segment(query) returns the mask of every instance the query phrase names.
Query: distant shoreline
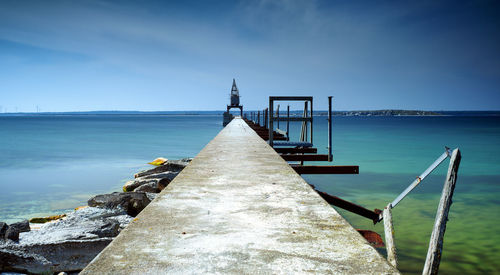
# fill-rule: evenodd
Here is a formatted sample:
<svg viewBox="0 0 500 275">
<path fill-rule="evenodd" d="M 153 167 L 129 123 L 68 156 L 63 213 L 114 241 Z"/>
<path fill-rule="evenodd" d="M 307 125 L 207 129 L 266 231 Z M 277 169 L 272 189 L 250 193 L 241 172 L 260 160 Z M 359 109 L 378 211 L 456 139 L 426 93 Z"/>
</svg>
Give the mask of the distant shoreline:
<svg viewBox="0 0 500 275">
<path fill-rule="evenodd" d="M 26 112 L 4 113 L 0 113 L 0 116 L 63 116 L 67 115 L 76 116 L 107 115 L 155 115 L 178 116 L 221 115 L 226 111 L 222 110 L 218 110 L 214 111 L 93 111 L 71 112 Z M 334 111 L 332 112 L 334 116 L 500 116 L 500 111 L 434 111 L 412 110 L 385 109 L 383 110 L 365 110 L 343 111 Z M 313 112 L 315 116 L 323 116 L 327 115 L 327 110 L 318 110 Z M 294 110 L 289 112 L 293 116 L 301 116 L 303 111 L 301 110 Z M 245 112 L 256 112 L 259 110 L 245 110 Z M 286 111 L 282 111 L 279 113 L 285 115 Z"/>
</svg>

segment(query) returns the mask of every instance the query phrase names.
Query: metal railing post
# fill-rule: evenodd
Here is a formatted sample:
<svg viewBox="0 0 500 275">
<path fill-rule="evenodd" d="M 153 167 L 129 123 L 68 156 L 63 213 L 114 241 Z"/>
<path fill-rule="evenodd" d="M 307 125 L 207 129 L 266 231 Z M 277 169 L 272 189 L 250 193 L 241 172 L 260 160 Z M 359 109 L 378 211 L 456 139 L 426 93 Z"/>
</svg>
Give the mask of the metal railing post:
<svg viewBox="0 0 500 275">
<path fill-rule="evenodd" d="M 268 128 L 268 108 L 267 108 L 263 111 L 265 111 L 265 114 L 264 119 L 265 119 L 264 123 L 264 127 L 267 128 Z"/>
<path fill-rule="evenodd" d="M 280 126 L 279 123 L 280 125 L 279 116 L 279 110 L 280 106 L 278 103 L 277 107 L 276 116 L 277 120 L 278 118 L 277 123 L 277 127 L 279 130 Z"/>
<path fill-rule="evenodd" d="M 310 123 L 311 121 L 310 130 L 310 143 L 313 144 L 313 99 L 311 96 L 310 104 L 311 118 Z"/>
<path fill-rule="evenodd" d="M 328 161 L 331 162 L 333 158 L 332 153 L 332 96 L 329 96 L 328 99 Z"/>
<path fill-rule="evenodd" d="M 288 104 L 287 109 L 287 133 L 286 131 L 287 137 L 287 141 L 289 141 L 289 124 L 290 120 L 289 122 L 290 114 L 290 107 Z"/>
<path fill-rule="evenodd" d="M 272 148 L 273 146 L 273 110 L 273 106 L 274 102 L 273 99 L 269 98 L 269 144 Z"/>
<path fill-rule="evenodd" d="M 307 124 L 308 122 L 304 120 L 302 123 L 301 130 L 300 141 L 305 142 L 307 142 Z M 308 112 L 308 101 L 304 101 L 304 105 L 303 118 L 307 118 Z"/>
</svg>

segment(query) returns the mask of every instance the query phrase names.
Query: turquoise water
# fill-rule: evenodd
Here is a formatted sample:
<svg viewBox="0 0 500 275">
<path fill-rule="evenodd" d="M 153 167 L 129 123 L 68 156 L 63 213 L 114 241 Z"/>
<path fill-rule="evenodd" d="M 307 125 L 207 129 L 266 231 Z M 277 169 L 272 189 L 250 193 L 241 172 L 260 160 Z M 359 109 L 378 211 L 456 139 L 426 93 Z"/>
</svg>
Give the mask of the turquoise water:
<svg viewBox="0 0 500 275">
<path fill-rule="evenodd" d="M 10 222 L 35 216 L 40 216 L 62 212 L 80 205 L 84 205 L 92 195 L 120 190 L 124 182 L 132 178 L 135 172 L 150 167 L 146 163 L 161 156 L 173 159 L 195 156 L 221 129 L 219 116 L 196 116 L 102 115 L 60 115 L 56 116 L 0 116 L 0 203 L 0 221 Z"/>
<path fill-rule="evenodd" d="M 360 165 L 360 175 L 310 175 L 304 176 L 308 182 L 329 193 L 362 205 L 370 209 L 377 208 L 381 209 L 401 192 L 442 153 L 445 145 L 454 148 L 459 147 L 462 153 L 462 160 L 446 232 L 440 274 L 500 274 L 500 238 L 497 231 L 500 227 L 500 117 L 341 117 L 335 118 L 334 137 L 334 163 L 338 165 Z M 445 161 L 440 167 L 393 210 L 396 238 L 401 271 L 410 274 L 421 274 L 437 207 L 449 162 Z M 348 212 L 339 210 L 354 227 L 376 231 L 383 236 L 383 224 L 373 226 L 372 222 Z M 315 126 L 316 145 L 326 154 L 326 120 L 323 124 L 319 118 Z"/>
<path fill-rule="evenodd" d="M 334 117 L 334 165 L 360 165 L 360 175 L 306 175 L 306 180 L 324 191 L 370 208 L 382 208 L 391 201 L 441 154 L 445 145 L 452 148 L 459 147 L 462 152 L 462 161 L 445 238 L 443 258 L 440 269 L 441 274 L 467 273 L 471 274 L 500 273 L 500 238 L 496 232 L 500 224 L 500 117 L 443 116 L 439 117 Z M 148 167 L 146 163 L 159 156 L 175 159 L 195 156 L 221 129 L 221 116 L 127 115 L 59 115 L 55 116 L 0 116 L 0 221 L 12 222 L 29 217 L 60 213 L 85 203 L 91 195 L 118 190 L 137 171 Z M 400 270 L 410 274 L 421 273 L 434 218 L 448 163 L 441 165 L 438 169 L 393 210 L 397 245 L 400 258 Z M 320 153 L 326 153 L 326 117 L 316 117 L 314 128 L 314 141 Z M 383 233 L 382 224 L 374 225 L 364 218 L 339 210 L 354 227 Z M 298 129 L 299 124 L 292 124 L 292 130 Z"/>
</svg>

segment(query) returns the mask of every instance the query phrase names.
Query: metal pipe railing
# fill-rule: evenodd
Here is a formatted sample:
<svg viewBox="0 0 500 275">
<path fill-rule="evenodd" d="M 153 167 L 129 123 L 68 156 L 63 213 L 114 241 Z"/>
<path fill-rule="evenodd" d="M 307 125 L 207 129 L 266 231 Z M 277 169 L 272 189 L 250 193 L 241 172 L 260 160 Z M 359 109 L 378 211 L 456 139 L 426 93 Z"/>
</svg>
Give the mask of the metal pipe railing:
<svg viewBox="0 0 500 275">
<path fill-rule="evenodd" d="M 445 152 L 439 157 L 419 176 L 392 202 L 391 203 L 391 208 L 393 208 L 413 190 L 423 180 L 449 156 L 451 156 L 451 150 L 447 147 L 445 147 Z"/>
</svg>

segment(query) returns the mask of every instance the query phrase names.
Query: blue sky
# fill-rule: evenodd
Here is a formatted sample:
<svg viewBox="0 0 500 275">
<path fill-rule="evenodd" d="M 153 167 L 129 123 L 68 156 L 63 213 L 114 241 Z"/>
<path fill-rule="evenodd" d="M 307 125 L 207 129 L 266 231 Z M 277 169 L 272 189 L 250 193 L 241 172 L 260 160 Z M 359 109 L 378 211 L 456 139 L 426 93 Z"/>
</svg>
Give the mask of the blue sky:
<svg viewBox="0 0 500 275">
<path fill-rule="evenodd" d="M 269 95 L 311 95 L 315 97 L 315 109 L 326 109 L 326 96 L 334 95 L 334 110 L 386 109 L 465 110 L 500 110 L 500 4 L 496 1 L 292 1 L 285 0 L 241 1 L 18 1 L 1 0 L 0 8 L 0 111 L 34 112 L 37 106 L 43 111 L 138 110 L 147 111 L 190 110 L 222 110 L 229 101 L 232 78 L 236 78 L 245 109 L 264 109 Z"/>
</svg>

